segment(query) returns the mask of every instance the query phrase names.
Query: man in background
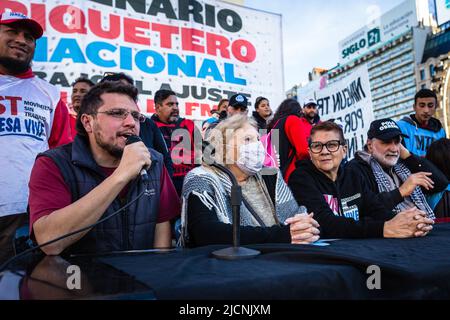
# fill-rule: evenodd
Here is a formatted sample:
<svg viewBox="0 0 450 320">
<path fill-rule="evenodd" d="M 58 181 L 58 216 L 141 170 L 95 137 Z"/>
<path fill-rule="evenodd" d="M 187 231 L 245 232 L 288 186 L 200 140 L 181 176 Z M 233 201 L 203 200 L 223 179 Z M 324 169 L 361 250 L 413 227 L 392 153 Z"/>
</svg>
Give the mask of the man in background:
<svg viewBox="0 0 450 320">
<path fill-rule="evenodd" d="M 161 131 L 173 163 L 174 174 L 172 179 L 179 196 L 181 194 L 184 178 L 189 171 L 196 167 L 196 158 L 199 154 L 200 147 L 196 149 L 195 144 L 196 141 L 201 142 L 201 134 L 192 120 L 181 118 L 179 114 L 179 104 L 175 92 L 163 89 L 156 92 L 154 98 L 156 112 L 151 118 L 156 124 Z"/>
<path fill-rule="evenodd" d="M 438 104 L 436 93 L 428 89 L 421 89 L 415 96 L 414 113 L 409 116 L 402 119 L 397 123 L 403 133 L 407 136 L 403 141 L 404 146 L 412 153 L 421 157 L 425 156 L 429 146 L 435 141 L 446 137 L 446 133 L 440 121 L 434 117 Z"/>
<path fill-rule="evenodd" d="M 67 107 L 60 98 L 60 93 L 56 87 L 34 75 L 31 68 L 31 63 L 36 47 L 36 40 L 42 36 L 43 30 L 39 23 L 20 13 L 10 12 L 5 12 L 0 15 L 0 112 L 0 167 L 2 171 L 0 178 L 0 244 L 0 263 L 15 254 L 13 240 L 16 230 L 27 223 L 28 186 L 31 170 L 37 154 L 51 148 L 68 143 L 72 140 Z"/>
<path fill-rule="evenodd" d="M 356 151 L 355 158 L 347 164 L 347 171 L 352 174 L 361 176 L 365 183 L 375 196 L 387 209 L 397 213 L 410 208 L 416 207 L 434 218 L 434 213 L 427 204 L 424 194 L 430 195 L 434 193 L 443 191 L 448 185 L 447 179 L 443 173 L 428 160 L 411 154 L 401 143 L 404 136 L 395 122 L 390 118 L 372 121 L 368 132 L 367 151 Z"/>
<path fill-rule="evenodd" d="M 72 137 L 75 137 L 76 133 L 76 118 L 80 108 L 82 100 L 84 96 L 94 85 L 92 81 L 85 77 L 79 77 L 72 83 L 71 106 L 73 111 L 70 115 L 70 124 Z"/>
</svg>

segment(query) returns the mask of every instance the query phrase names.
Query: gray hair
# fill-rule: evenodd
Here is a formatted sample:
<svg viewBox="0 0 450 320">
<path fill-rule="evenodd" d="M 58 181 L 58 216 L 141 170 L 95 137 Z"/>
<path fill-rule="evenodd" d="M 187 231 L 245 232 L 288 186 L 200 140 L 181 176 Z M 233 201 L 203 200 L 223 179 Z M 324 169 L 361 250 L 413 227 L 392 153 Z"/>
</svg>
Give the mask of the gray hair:
<svg viewBox="0 0 450 320">
<path fill-rule="evenodd" d="M 207 140 L 211 146 L 215 151 L 215 160 L 222 164 L 227 164 L 227 160 L 226 158 L 227 152 L 227 147 L 232 140 L 237 130 L 242 128 L 247 125 L 251 125 L 253 127 L 257 130 L 257 125 L 256 121 L 242 114 L 236 114 L 222 121 L 214 128 L 213 128 L 208 136 Z"/>
</svg>

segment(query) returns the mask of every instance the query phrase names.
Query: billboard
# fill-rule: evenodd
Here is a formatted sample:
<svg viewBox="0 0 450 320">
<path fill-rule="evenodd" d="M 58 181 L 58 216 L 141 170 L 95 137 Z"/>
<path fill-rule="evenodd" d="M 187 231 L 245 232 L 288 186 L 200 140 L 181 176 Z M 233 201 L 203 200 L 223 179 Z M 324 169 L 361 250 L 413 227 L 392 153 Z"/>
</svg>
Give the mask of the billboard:
<svg viewBox="0 0 450 320">
<path fill-rule="evenodd" d="M 171 89 L 178 94 L 181 116 L 196 120 L 205 119 L 220 100 L 239 92 L 247 96 L 253 102 L 258 95 L 264 95 L 275 103 L 281 102 L 284 93 L 281 37 L 281 16 L 254 10 L 221 1 L 207 0 L 155 0 L 151 1 L 121 0 L 74 0 L 67 2 L 56 0 L 31 0 L 9 1 L 1 0 L 0 12 L 7 10 L 17 11 L 30 16 L 41 23 L 44 28 L 44 36 L 38 40 L 32 70 L 39 76 L 60 87 L 64 97 L 70 97 L 71 89 L 70 84 L 82 74 L 96 82 L 107 72 L 124 72 L 133 77 L 140 92 L 140 107 L 143 113 L 154 113 L 153 95 L 160 88 Z"/>
<path fill-rule="evenodd" d="M 441 25 L 445 23 L 450 20 L 450 0 L 435 0 L 436 6 L 437 15 L 438 25 Z"/>
<path fill-rule="evenodd" d="M 416 4 L 415 0 L 407 0 L 378 18 L 370 22 L 365 26 L 354 33 L 345 39 L 339 42 L 339 55 L 340 63 L 343 64 L 347 63 L 359 56 L 364 55 L 373 50 L 383 45 L 387 42 L 410 30 L 410 29 L 418 24 L 417 15 Z"/>
<path fill-rule="evenodd" d="M 353 70 L 344 78 L 331 84 L 326 85 L 325 78 L 319 79 L 298 90 L 297 94 L 299 102 L 303 105 L 303 102 L 310 98 L 316 99 L 318 106 L 318 113 L 322 121 L 334 119 L 334 121 L 342 126 L 348 147 L 348 155 L 349 159 L 353 158 L 355 152 L 362 149 L 366 142 L 367 138 L 367 132 L 371 123 L 374 119 L 369 77 L 367 66 L 366 64 Z"/>
</svg>

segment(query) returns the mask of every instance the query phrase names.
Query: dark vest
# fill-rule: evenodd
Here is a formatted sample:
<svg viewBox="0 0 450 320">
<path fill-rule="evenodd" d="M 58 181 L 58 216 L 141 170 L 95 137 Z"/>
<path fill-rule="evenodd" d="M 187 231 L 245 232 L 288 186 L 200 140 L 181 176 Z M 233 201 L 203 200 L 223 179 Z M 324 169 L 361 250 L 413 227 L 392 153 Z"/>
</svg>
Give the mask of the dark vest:
<svg viewBox="0 0 450 320">
<path fill-rule="evenodd" d="M 149 249 L 153 247 L 155 230 L 158 215 L 160 191 L 160 179 L 163 168 L 163 162 L 162 155 L 150 148 L 152 162 L 151 168 L 147 171 L 149 179 L 149 193 L 144 195 L 121 213 L 99 224 L 90 231 L 80 240 L 64 251 L 64 253 L 93 253 L 129 250 Z M 72 203 L 86 195 L 106 179 L 104 172 L 100 169 L 92 156 L 88 144 L 84 139 L 77 135 L 73 143 L 52 149 L 38 155 L 50 157 L 59 168 L 62 175 L 72 194 Z M 138 177 L 130 183 L 126 203 L 121 203 L 118 196 L 110 205 L 101 218 L 102 219 L 111 215 L 126 204 L 134 200 L 146 188 Z"/>
</svg>

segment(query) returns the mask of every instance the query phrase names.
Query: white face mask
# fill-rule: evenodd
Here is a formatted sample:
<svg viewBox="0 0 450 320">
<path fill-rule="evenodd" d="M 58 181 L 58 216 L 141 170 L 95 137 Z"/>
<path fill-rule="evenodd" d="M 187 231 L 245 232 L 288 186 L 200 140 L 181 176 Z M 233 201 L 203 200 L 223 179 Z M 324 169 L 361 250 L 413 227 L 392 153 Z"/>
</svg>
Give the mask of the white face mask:
<svg viewBox="0 0 450 320">
<path fill-rule="evenodd" d="M 261 141 L 249 143 L 240 146 L 239 153 L 239 157 L 236 163 L 239 168 L 244 172 L 249 175 L 254 175 L 262 170 L 265 159 L 266 152 L 264 147 Z"/>
</svg>

